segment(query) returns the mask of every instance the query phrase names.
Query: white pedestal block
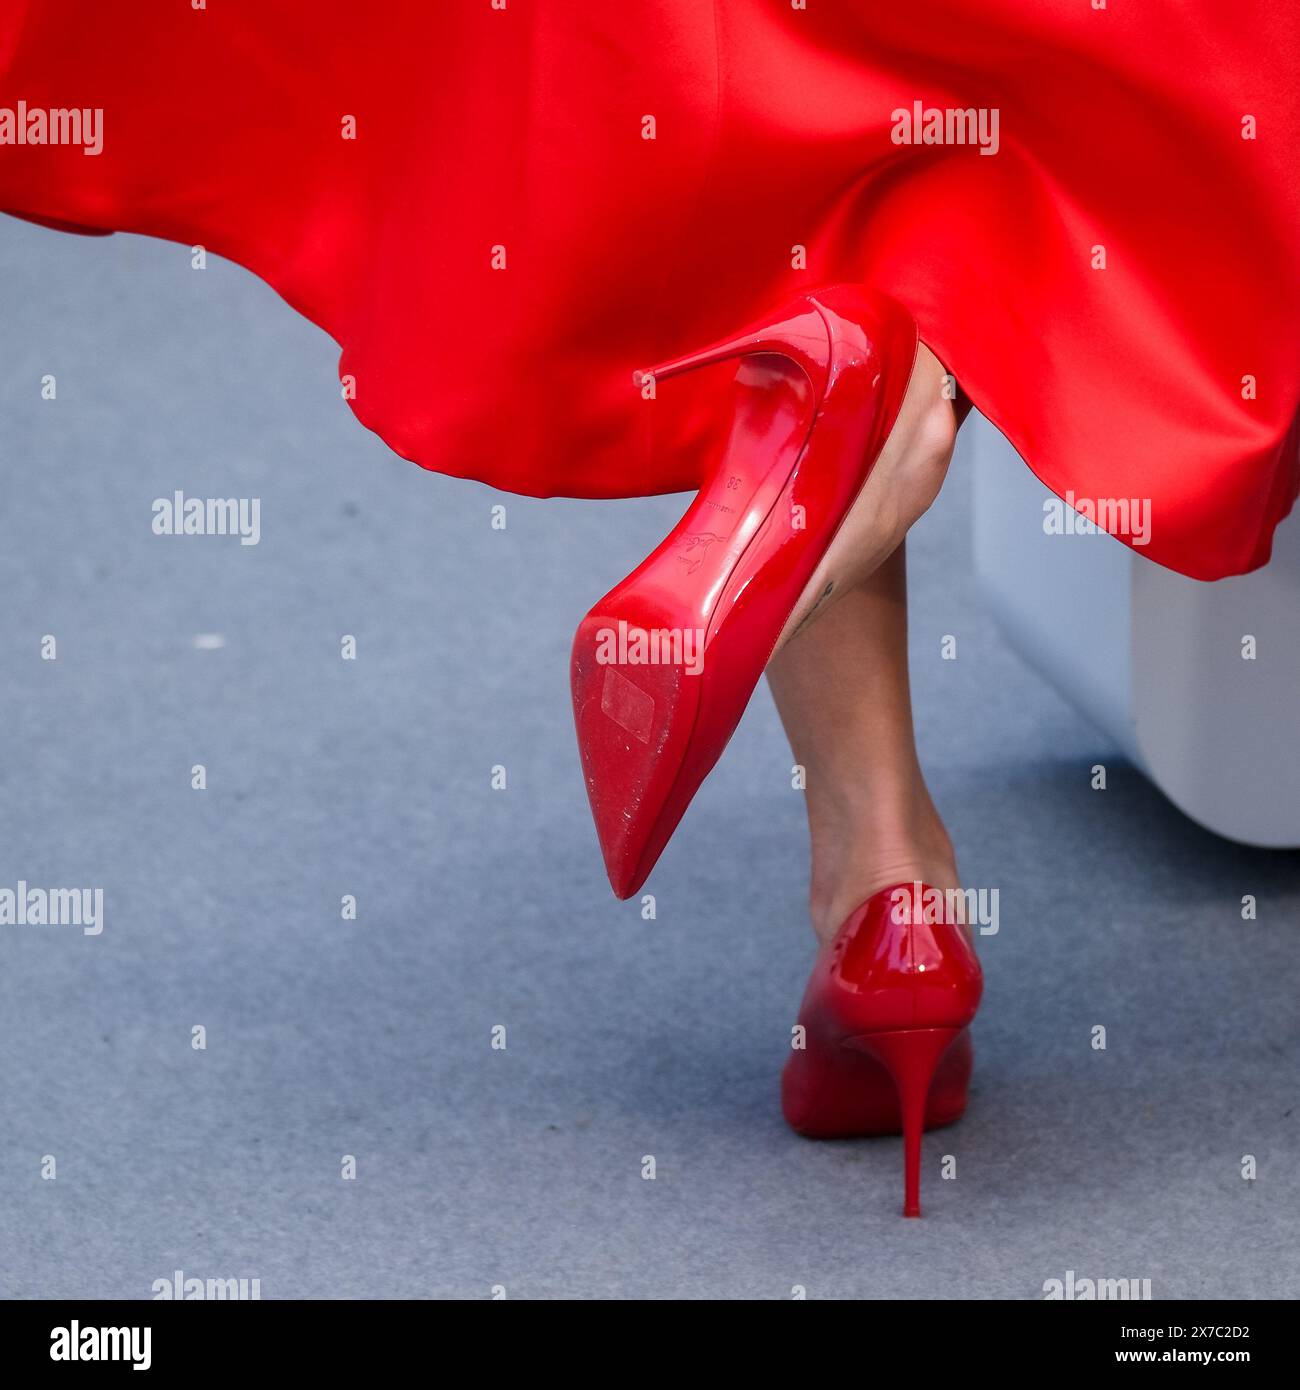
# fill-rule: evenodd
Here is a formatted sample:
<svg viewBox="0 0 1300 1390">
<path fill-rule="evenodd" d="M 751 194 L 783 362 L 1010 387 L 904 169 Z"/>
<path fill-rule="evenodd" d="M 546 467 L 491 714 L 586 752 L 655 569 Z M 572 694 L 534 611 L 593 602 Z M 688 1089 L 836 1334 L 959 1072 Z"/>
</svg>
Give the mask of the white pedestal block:
<svg viewBox="0 0 1300 1390">
<path fill-rule="evenodd" d="M 1189 817 L 1224 837 L 1262 847 L 1300 847 L 1300 517 L 1294 514 L 1278 529 L 1271 564 L 1253 574 L 1209 584 L 1185 578 L 1152 563 L 1106 534 L 1075 535 L 1046 534 L 1044 502 L 1052 497 L 993 426 L 974 414 L 967 427 L 973 433 L 975 564 L 983 591 L 1011 647 L 1122 747 L 1130 759 Z M 1255 659 L 1242 658 L 1245 638 L 1255 638 Z"/>
</svg>

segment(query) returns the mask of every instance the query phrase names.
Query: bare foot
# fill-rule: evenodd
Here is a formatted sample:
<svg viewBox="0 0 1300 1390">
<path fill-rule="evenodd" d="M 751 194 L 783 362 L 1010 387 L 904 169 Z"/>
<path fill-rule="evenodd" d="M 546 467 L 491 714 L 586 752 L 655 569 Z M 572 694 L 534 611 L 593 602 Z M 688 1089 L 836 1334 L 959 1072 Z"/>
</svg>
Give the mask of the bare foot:
<svg viewBox="0 0 1300 1390">
<path fill-rule="evenodd" d="M 867 481 L 792 612 L 777 643 L 776 653 L 802 628 L 819 617 L 844 593 L 862 583 L 900 544 L 909 528 L 931 505 L 943 481 L 955 442 L 958 420 L 952 380 L 937 357 L 922 343 L 918 347 L 915 366 L 896 422 Z"/>
</svg>

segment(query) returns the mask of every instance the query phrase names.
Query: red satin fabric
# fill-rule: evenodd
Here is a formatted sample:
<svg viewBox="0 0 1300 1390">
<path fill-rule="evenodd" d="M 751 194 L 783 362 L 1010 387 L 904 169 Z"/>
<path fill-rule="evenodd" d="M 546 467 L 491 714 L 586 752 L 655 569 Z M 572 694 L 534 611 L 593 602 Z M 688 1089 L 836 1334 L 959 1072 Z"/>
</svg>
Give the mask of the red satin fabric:
<svg viewBox="0 0 1300 1390">
<path fill-rule="evenodd" d="M 0 208 L 55 223 L 141 232 L 208 247 L 247 266 L 339 341 L 360 419 L 420 465 L 536 495 L 631 496 L 697 486 L 718 407 L 715 382 L 686 383 L 650 405 L 639 397 L 632 371 L 732 331 L 799 288 L 863 280 L 904 301 L 927 342 L 1050 487 L 1083 498 L 1151 499 L 1149 559 L 1209 579 L 1259 566 L 1298 489 L 1296 404 L 1300 389 L 1300 16 L 1280 0 L 1114 0 L 1100 11 L 1084 0 L 808 0 L 609 0 L 388 0 L 381 4 L 155 0 L 5 0 L 0 16 L 0 107 L 103 107 L 103 150 L 0 144 Z M 894 143 L 894 111 L 925 107 L 998 109 L 1000 149 Z"/>
</svg>

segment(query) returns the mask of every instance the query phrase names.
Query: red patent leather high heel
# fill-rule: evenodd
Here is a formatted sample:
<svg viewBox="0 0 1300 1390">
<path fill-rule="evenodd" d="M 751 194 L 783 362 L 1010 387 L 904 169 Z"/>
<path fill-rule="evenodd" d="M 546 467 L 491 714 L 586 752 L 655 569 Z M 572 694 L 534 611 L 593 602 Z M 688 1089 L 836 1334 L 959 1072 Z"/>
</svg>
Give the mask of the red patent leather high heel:
<svg viewBox="0 0 1300 1390">
<path fill-rule="evenodd" d="M 969 1029 L 982 993 L 982 970 L 970 942 L 938 891 L 921 884 L 899 884 L 880 890 L 858 908 L 819 955 L 799 1012 L 803 1046 L 793 1050 L 782 1074 L 782 1108 L 790 1127 L 811 1138 L 837 1138 L 900 1133 L 904 1135 L 905 1216 L 920 1217 L 919 1184 L 922 1131 L 954 1122 L 964 1113 L 973 1058 Z"/>
<path fill-rule="evenodd" d="M 621 899 L 640 889 L 693 797 L 730 738 L 790 614 L 869 474 L 898 414 L 916 358 L 917 329 L 909 313 L 893 299 L 853 286 L 838 286 L 799 297 L 772 317 L 735 337 L 649 370 L 656 383 L 699 367 L 735 359 L 736 404 L 729 438 L 713 471 L 680 523 L 650 556 L 591 610 L 575 635 L 570 669 L 576 725 L 588 793 L 611 885 Z"/>
</svg>

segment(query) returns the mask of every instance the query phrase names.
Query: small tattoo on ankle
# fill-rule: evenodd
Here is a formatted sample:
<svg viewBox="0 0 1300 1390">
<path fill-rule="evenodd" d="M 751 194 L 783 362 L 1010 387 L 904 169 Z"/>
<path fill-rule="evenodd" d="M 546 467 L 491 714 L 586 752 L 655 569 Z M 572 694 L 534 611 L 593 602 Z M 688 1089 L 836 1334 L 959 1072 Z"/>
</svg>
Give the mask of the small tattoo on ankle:
<svg viewBox="0 0 1300 1390">
<path fill-rule="evenodd" d="M 791 638 L 797 635 L 816 613 L 824 601 L 833 592 L 834 580 L 827 583 L 824 589 L 804 616 L 791 634 Z"/>
</svg>

